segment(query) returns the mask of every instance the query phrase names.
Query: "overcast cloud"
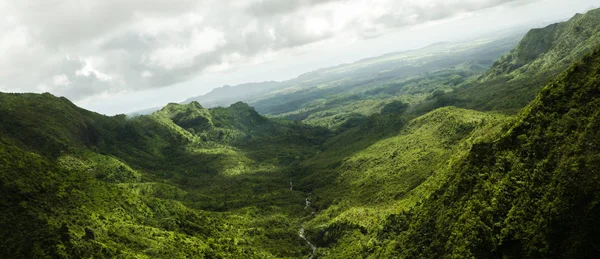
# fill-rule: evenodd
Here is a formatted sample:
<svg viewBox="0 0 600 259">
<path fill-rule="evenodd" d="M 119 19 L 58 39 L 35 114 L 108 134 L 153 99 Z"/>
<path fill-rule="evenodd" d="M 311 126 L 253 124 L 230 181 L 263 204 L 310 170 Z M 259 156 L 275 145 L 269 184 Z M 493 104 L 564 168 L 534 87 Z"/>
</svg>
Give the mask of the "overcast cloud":
<svg viewBox="0 0 600 259">
<path fill-rule="evenodd" d="M 380 0 L 282 0 L 202 1 L 180 0 L 173 1 L 147 0 L 73 0 L 57 1 L 22 0 L 0 2 L 0 91 L 48 92 L 70 98 L 75 101 L 93 97 L 163 87 L 185 81 L 197 75 L 226 71 L 250 64 L 259 64 L 279 52 L 338 37 L 369 38 L 378 37 L 398 28 L 451 17 L 515 1 L 507 0 L 406 0 L 402 1 Z"/>
</svg>

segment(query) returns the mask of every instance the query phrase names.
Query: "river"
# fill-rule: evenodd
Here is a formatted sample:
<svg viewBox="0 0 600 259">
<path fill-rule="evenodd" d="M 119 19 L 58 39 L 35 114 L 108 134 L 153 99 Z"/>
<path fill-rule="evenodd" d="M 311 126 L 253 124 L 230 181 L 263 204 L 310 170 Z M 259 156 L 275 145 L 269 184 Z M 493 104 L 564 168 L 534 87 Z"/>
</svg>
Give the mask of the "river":
<svg viewBox="0 0 600 259">
<path fill-rule="evenodd" d="M 311 247 L 312 251 L 308 258 L 311 259 L 316 251 L 317 247 L 310 242 L 305 236 L 304 233 L 304 227 L 301 227 L 299 231 L 299 236 Z"/>
</svg>

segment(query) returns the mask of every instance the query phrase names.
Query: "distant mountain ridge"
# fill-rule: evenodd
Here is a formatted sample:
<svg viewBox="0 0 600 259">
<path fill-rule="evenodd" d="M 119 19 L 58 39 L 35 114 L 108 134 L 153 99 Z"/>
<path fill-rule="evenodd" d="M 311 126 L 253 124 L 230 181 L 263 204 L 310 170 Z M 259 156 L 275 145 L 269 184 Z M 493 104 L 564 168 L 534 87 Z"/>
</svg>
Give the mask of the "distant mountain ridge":
<svg viewBox="0 0 600 259">
<path fill-rule="evenodd" d="M 518 43 L 516 37 L 454 45 L 445 43 L 432 46 L 437 51 L 397 53 L 315 71 L 289 81 L 283 89 L 278 81 L 250 86 L 260 98 L 252 104 L 237 101 L 224 107 L 209 107 L 192 99 L 188 104 L 171 103 L 146 116 L 104 116 L 78 107 L 66 98 L 48 94 L 0 94 L 0 258 L 302 258 L 448 258 L 600 258 L 600 42 L 595 41 L 600 20 L 597 9 L 562 23 L 531 31 Z M 226 87 L 213 93 L 219 96 L 237 87 Z"/>
<path fill-rule="evenodd" d="M 491 38 L 469 42 L 438 42 L 419 49 L 388 53 L 375 57 L 366 58 L 350 63 L 323 68 L 302 74 L 295 78 L 283 81 L 271 81 L 248 83 L 233 86 L 227 85 L 218 87 L 203 95 L 186 99 L 181 103 L 185 104 L 196 101 L 207 107 L 224 107 L 239 101 L 249 103 L 261 113 L 275 115 L 285 113 L 298 107 L 292 106 L 282 109 L 278 102 L 282 100 L 294 100 L 301 97 L 304 101 L 298 105 L 307 105 L 306 101 L 312 101 L 304 96 L 306 93 L 313 92 L 319 96 L 318 90 L 325 88 L 330 89 L 326 95 L 341 93 L 347 90 L 345 85 L 353 84 L 356 90 L 362 90 L 356 86 L 365 85 L 363 91 L 373 87 L 375 82 L 382 84 L 398 79 L 406 78 L 426 72 L 430 72 L 455 66 L 468 66 L 467 62 L 472 62 L 474 66 L 484 66 L 473 70 L 484 71 L 492 62 L 514 46 L 523 32 L 518 30 L 501 34 L 506 38 Z M 148 115 L 161 108 L 155 107 L 129 113 L 130 116 Z"/>
<path fill-rule="evenodd" d="M 325 82 L 338 80 L 351 75 L 353 77 L 376 75 L 383 71 L 421 62 L 429 62 L 426 60 L 419 60 L 419 56 L 427 53 L 434 54 L 441 54 L 452 51 L 453 48 L 459 48 L 468 46 L 472 43 L 460 43 L 438 42 L 419 49 L 384 54 L 376 57 L 366 58 L 351 63 L 338 65 L 331 67 L 318 69 L 307 73 L 302 74 L 293 79 L 279 82 L 271 81 L 255 83 L 250 83 L 233 86 L 227 85 L 213 89 L 212 91 L 204 95 L 190 98 L 181 103 L 188 103 L 192 101 L 197 101 L 208 107 L 221 106 L 225 106 L 238 101 L 252 103 L 278 94 L 277 91 L 286 88 L 291 88 L 281 93 L 289 93 L 316 86 Z M 388 72 L 391 76 L 392 71 Z"/>
<path fill-rule="evenodd" d="M 444 98 L 445 100 L 455 99 L 448 104 L 474 109 L 485 110 L 500 110 L 515 112 L 525 106 L 534 98 L 536 94 L 548 81 L 581 57 L 595 49 L 600 43 L 600 9 L 593 9 L 584 14 L 577 14 L 567 21 L 549 25 L 543 28 L 533 29 L 528 32 L 514 49 L 494 63 L 490 69 L 477 80 L 470 82 Z"/>
<path fill-rule="evenodd" d="M 249 101 L 254 97 L 269 93 L 270 92 L 281 87 L 282 82 L 266 81 L 265 82 L 249 83 L 234 86 L 226 85 L 215 88 L 208 93 L 200 96 L 189 98 L 182 102 L 185 104 L 196 101 L 207 107 L 215 107 L 220 106 L 224 107 L 239 101 Z"/>
<path fill-rule="evenodd" d="M 600 9 L 595 9 L 583 14 L 576 14 L 569 20 L 565 22 L 556 23 L 543 28 L 531 30 L 527 33 L 517 47 L 494 64 L 490 70 L 482 79 L 484 81 L 491 75 L 496 75 L 505 74 L 513 78 L 519 77 L 517 73 L 521 74 L 528 73 L 534 74 L 543 72 L 549 70 L 561 70 L 570 65 L 573 61 L 594 50 L 596 45 L 600 44 Z"/>
</svg>

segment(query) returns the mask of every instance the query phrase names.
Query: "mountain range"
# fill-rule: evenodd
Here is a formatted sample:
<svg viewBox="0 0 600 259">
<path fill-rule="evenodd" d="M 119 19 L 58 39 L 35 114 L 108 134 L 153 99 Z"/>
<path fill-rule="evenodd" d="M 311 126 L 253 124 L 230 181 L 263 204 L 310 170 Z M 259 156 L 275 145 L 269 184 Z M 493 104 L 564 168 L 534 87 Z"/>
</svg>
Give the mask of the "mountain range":
<svg viewBox="0 0 600 259">
<path fill-rule="evenodd" d="M 312 258 L 597 258 L 600 254 L 600 172 L 600 8 L 565 21 L 519 35 L 461 43 L 440 43 L 415 51 L 395 53 L 308 73 L 284 82 L 267 82 L 217 88 L 205 96 L 193 97 L 183 103 L 171 103 L 148 115 L 130 116 L 104 116 L 78 107 L 67 99 L 50 94 L 0 93 L 0 258 L 300 258 L 308 256 Z"/>
</svg>

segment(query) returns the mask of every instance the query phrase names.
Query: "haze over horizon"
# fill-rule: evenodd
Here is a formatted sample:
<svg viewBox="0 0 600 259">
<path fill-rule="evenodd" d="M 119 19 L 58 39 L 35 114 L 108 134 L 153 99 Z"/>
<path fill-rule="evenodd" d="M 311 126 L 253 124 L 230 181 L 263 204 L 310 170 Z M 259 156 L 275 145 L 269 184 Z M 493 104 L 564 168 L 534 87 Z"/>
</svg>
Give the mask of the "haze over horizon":
<svg viewBox="0 0 600 259">
<path fill-rule="evenodd" d="M 0 0 L 0 253 L 0 258 L 259 258 L 426 258 L 600 258 L 600 30 L 600 10 L 592 0 L 179 0 L 90 0 L 14 1 Z"/>
<path fill-rule="evenodd" d="M 503 30 L 530 25 L 541 26 L 554 21 L 566 19 L 592 8 L 596 2 L 587 0 L 569 1 L 550 0 L 538 1 L 479 1 L 467 0 L 450 2 L 435 1 L 265 1 L 208 2 L 201 4 L 186 0 L 169 3 L 160 1 L 142 2 L 134 0 L 116 2 L 88 0 L 49 5 L 26 1 L 13 5 L 0 1 L 0 15 L 4 17 L 0 22 L 0 51 L 3 57 L 0 61 L 0 92 L 47 92 L 69 98 L 79 106 L 105 114 L 126 113 L 179 101 L 208 92 L 217 87 L 252 82 L 289 79 L 318 68 L 331 66 L 392 52 L 419 48 L 441 41 L 460 41 Z M 461 28 L 460 34 L 448 28 Z"/>
</svg>

